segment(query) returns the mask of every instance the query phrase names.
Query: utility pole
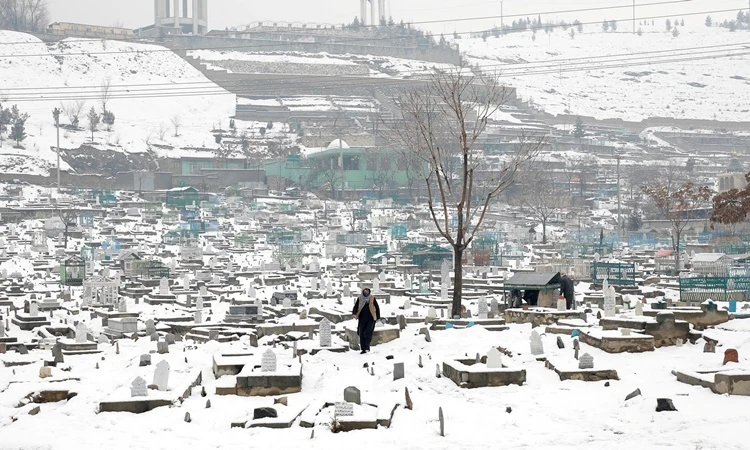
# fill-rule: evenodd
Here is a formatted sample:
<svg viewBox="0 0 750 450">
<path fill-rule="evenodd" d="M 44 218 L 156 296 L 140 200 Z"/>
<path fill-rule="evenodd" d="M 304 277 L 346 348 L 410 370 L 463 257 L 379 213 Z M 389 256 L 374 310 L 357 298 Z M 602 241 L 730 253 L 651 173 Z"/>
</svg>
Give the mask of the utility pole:
<svg viewBox="0 0 750 450">
<path fill-rule="evenodd" d="M 635 5 L 635 0 L 633 0 L 633 17 L 632 21 L 633 25 L 633 32 L 635 35 L 636 31 L 636 27 L 635 22 L 636 18 Z"/>
<path fill-rule="evenodd" d="M 501 31 L 504 31 L 504 22 L 503 5 L 503 0 L 500 1 L 501 9 Z"/>
<path fill-rule="evenodd" d="M 52 112 L 56 127 L 57 135 L 57 144 L 56 148 L 57 158 L 57 188 L 59 193 L 61 187 L 60 164 L 60 137 L 59 130 L 60 122 L 59 122 L 61 111 L 57 106 Z"/>
<path fill-rule="evenodd" d="M 622 228 L 621 211 L 621 201 L 620 178 L 620 161 L 622 156 L 620 152 L 617 150 L 615 155 L 617 163 L 617 198 L 618 220 L 618 236 L 620 231 L 623 227 Z"/>
</svg>

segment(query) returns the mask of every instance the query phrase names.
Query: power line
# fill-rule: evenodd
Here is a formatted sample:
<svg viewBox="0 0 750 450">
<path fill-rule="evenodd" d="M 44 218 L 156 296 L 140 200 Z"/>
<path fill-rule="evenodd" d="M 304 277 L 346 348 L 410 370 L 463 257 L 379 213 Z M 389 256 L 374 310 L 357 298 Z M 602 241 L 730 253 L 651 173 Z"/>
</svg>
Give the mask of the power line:
<svg viewBox="0 0 750 450">
<path fill-rule="evenodd" d="M 68 56 L 126 54 L 137 54 L 162 53 L 180 51 L 189 51 L 208 50 L 212 51 L 246 49 L 257 49 L 267 47 L 277 47 L 320 44 L 322 43 L 308 43 L 296 41 L 280 41 L 261 44 L 221 46 L 171 49 L 165 48 L 140 49 L 92 52 L 45 53 L 29 54 L 10 54 L 0 55 L 0 58 L 18 58 Z M 394 36 L 392 37 L 368 38 L 359 38 L 328 41 L 322 44 L 331 45 L 348 44 L 356 42 L 366 42 L 409 39 L 414 36 Z M 639 17 L 634 20 L 642 20 L 670 18 L 677 16 L 686 16 L 734 12 L 737 8 L 686 13 L 674 13 L 666 15 Z M 546 26 L 540 25 L 536 28 L 516 30 L 498 30 L 505 33 L 520 32 L 542 30 Z M 480 32 L 469 32 L 453 33 L 458 35 L 475 34 L 494 31 L 491 28 Z M 580 22 L 580 25 L 589 25 L 602 23 L 600 20 L 590 22 Z M 149 44 L 144 43 L 143 45 L 159 45 L 155 43 Z M 612 20 L 631 20 L 631 18 Z M 494 16 L 487 16 L 486 18 L 494 18 Z M 480 18 L 472 18 L 473 21 Z"/>
<path fill-rule="evenodd" d="M 660 59 L 699 55 L 712 55 L 718 51 L 727 52 L 745 51 L 750 48 L 750 41 L 731 44 L 723 44 L 654 51 L 583 57 L 493 64 L 482 66 L 482 70 L 496 68 L 511 71 L 520 71 L 535 70 L 534 75 L 548 68 L 557 73 L 561 67 L 621 62 L 629 63 L 648 58 L 648 63 L 659 63 Z M 109 91 L 125 93 L 162 89 L 143 89 L 141 88 L 162 87 L 166 91 L 172 90 L 201 88 L 206 84 L 208 88 L 222 82 L 221 86 L 240 86 L 254 80 L 213 81 L 208 79 L 200 81 L 153 83 L 111 85 Z M 411 80 L 400 78 L 345 77 L 320 75 L 306 75 L 303 81 L 298 80 L 303 75 L 287 76 L 282 75 L 267 79 L 274 82 L 294 81 L 296 85 L 305 84 L 321 85 L 333 81 L 338 85 L 363 83 L 368 80 L 383 83 L 402 84 Z M 97 92 L 101 91 L 101 85 L 83 85 L 79 86 L 66 86 L 20 87 L 8 88 L 0 92 L 34 91 L 35 95 L 42 91 L 55 91 L 60 94 L 68 94 L 87 93 L 86 91 Z M 403 72 L 399 75 L 406 77 L 436 73 L 434 67 Z M 723 57 L 735 56 L 735 53 L 719 53 Z M 258 76 L 270 76 L 273 74 L 258 74 Z M 266 79 L 260 78 L 256 81 L 261 82 Z"/>
<path fill-rule="evenodd" d="M 736 56 L 742 56 L 750 54 L 750 47 L 738 53 L 713 52 L 703 56 L 671 55 L 658 60 L 628 61 L 616 64 L 590 65 L 581 65 L 577 67 L 570 67 L 560 70 L 554 67 L 527 70 L 513 74 L 500 74 L 499 77 L 513 77 L 528 76 L 596 70 L 669 63 L 713 59 Z M 258 95 L 264 93 L 274 94 L 277 88 L 250 88 L 245 93 L 241 89 L 234 92 L 228 92 L 219 86 L 209 86 L 204 88 L 187 88 L 182 92 L 157 89 L 152 92 L 147 91 L 130 93 L 121 95 L 113 94 L 110 99 L 133 99 L 179 97 L 210 95 Z M 86 92 L 82 93 L 68 93 L 59 95 L 76 95 L 72 97 L 48 97 L 30 96 L 31 94 L 24 94 L 8 100 L 14 102 L 58 101 L 73 100 L 94 100 L 102 98 L 93 92 Z M 335 79 L 333 83 L 326 85 L 321 85 L 321 80 L 312 80 L 307 83 L 326 88 L 349 87 L 354 83 L 360 84 L 367 79 L 354 79 L 345 81 Z"/>
</svg>

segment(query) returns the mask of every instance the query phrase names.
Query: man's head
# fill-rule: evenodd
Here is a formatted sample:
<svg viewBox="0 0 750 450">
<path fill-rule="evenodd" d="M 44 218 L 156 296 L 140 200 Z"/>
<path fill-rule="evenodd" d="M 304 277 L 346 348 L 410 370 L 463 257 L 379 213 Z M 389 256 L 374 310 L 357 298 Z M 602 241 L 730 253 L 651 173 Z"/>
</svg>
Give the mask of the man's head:
<svg viewBox="0 0 750 450">
<path fill-rule="evenodd" d="M 369 296 L 371 292 L 372 291 L 368 288 L 364 288 L 362 292 L 362 294 L 365 296 Z"/>
</svg>

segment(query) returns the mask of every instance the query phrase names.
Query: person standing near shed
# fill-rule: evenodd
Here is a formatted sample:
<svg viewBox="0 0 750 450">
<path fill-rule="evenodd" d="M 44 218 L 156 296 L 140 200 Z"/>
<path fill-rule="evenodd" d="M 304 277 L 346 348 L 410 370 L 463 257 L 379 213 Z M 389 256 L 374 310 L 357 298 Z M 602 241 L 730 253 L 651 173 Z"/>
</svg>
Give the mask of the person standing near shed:
<svg viewBox="0 0 750 450">
<path fill-rule="evenodd" d="M 570 310 L 574 309 L 575 291 L 574 283 L 572 279 L 568 277 L 567 272 L 561 272 L 560 291 L 560 295 L 564 297 L 566 301 L 566 308 Z"/>
<path fill-rule="evenodd" d="M 380 311 L 379 306 L 375 297 L 371 295 L 371 289 L 365 288 L 360 296 L 356 299 L 352 313 L 354 319 L 358 319 L 358 335 L 360 339 L 360 343 L 361 355 L 370 351 L 370 345 L 374 331 L 375 325 L 380 316 Z"/>
</svg>

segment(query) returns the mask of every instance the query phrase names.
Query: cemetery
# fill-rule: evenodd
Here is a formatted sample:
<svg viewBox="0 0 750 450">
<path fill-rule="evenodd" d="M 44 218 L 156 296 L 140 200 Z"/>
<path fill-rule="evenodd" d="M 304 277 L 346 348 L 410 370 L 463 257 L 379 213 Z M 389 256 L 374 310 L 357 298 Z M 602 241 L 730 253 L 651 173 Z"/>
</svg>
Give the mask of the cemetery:
<svg viewBox="0 0 750 450">
<path fill-rule="evenodd" d="M 546 258 L 571 251 L 565 246 L 522 244 L 499 232 L 484 234 L 472 259 L 465 263 L 460 314 L 453 314 L 454 264 L 449 252 L 435 236 L 424 210 L 414 204 L 401 212 L 386 201 L 332 202 L 312 198 L 255 200 L 242 214 L 217 218 L 214 226 L 192 226 L 211 217 L 213 206 L 192 197 L 192 191 L 173 191 L 166 204 L 139 203 L 134 193 L 115 191 L 119 204 L 127 203 L 132 219 L 124 222 L 115 205 L 96 204 L 82 195 L 61 191 L 57 201 L 92 210 L 64 247 L 61 235 L 48 237 L 39 218 L 1 224 L 0 257 L 0 355 L 2 379 L 0 427 L 36 427 L 39 420 L 127 421 L 150 429 L 149 420 L 170 421 L 192 436 L 210 429 L 228 432 L 228 442 L 241 442 L 249 436 L 306 433 L 335 446 L 366 430 L 389 434 L 405 426 L 439 446 L 458 430 L 439 435 L 444 426 L 473 427 L 469 404 L 488 398 L 484 413 L 498 413 L 501 421 L 542 409 L 546 395 L 581 414 L 595 407 L 588 398 L 604 396 L 616 417 L 627 406 L 650 415 L 665 397 L 680 409 L 700 411 L 706 403 L 719 410 L 729 397 L 750 395 L 750 371 L 742 342 L 750 331 L 745 297 L 728 299 L 722 284 L 716 298 L 682 292 L 689 285 L 669 275 L 654 275 L 654 251 L 614 245 L 605 262 L 594 252 L 578 250 L 568 266 L 589 271 L 573 275 L 576 296 L 570 309 L 561 295 L 564 271 Z M 381 312 L 372 332 L 371 352 L 363 354 L 352 308 L 365 287 L 376 297 Z M 481 256 L 483 251 L 493 252 L 503 238 L 515 249 L 500 258 Z M 295 219 L 282 227 L 280 217 Z M 704 256 L 696 262 L 723 260 Z M 638 389 L 625 403 L 622 398 Z"/>
</svg>

